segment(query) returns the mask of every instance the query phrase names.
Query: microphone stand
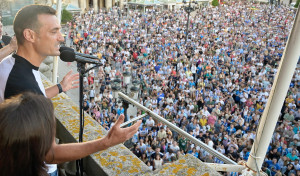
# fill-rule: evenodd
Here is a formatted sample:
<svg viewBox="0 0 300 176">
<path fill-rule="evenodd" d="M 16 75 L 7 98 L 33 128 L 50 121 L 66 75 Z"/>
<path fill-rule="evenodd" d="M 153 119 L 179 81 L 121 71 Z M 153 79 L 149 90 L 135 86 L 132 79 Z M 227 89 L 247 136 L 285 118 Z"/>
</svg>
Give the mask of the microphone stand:
<svg viewBox="0 0 300 176">
<path fill-rule="evenodd" d="M 83 138 L 84 122 L 84 117 L 83 102 L 84 104 L 83 97 L 83 78 L 86 73 L 95 68 L 102 65 L 103 64 L 97 64 L 94 66 L 86 70 L 85 67 L 86 62 L 77 62 L 77 70 L 79 73 L 79 95 L 80 113 L 80 117 L 79 134 L 79 143 L 83 142 Z M 83 176 L 83 160 L 82 158 L 78 160 L 76 160 L 76 176 Z"/>
</svg>

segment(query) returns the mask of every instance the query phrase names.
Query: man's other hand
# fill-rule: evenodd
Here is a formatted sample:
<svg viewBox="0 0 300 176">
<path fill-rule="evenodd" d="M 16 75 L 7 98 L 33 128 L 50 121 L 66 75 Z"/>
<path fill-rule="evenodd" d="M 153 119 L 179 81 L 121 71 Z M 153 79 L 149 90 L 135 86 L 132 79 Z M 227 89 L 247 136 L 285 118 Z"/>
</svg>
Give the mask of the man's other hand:
<svg viewBox="0 0 300 176">
<path fill-rule="evenodd" d="M 77 88 L 79 87 L 78 83 L 79 85 L 79 73 L 73 74 L 72 75 L 72 71 L 69 71 L 60 83 L 62 87 L 63 91 L 64 92 L 65 92 L 71 89 Z"/>
</svg>

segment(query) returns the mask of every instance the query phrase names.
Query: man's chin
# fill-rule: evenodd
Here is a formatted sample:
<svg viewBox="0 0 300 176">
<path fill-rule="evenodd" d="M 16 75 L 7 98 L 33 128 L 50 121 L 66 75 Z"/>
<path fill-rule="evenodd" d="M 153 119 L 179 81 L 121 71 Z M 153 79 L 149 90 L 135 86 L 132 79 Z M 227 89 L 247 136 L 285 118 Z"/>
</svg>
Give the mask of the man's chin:
<svg viewBox="0 0 300 176">
<path fill-rule="evenodd" d="M 58 51 L 60 50 L 56 51 L 52 53 L 50 53 L 52 54 L 48 56 L 60 56 L 60 51 Z"/>
<path fill-rule="evenodd" d="M 53 56 L 51 57 L 59 56 L 61 55 L 56 53 L 52 53 L 47 55 L 48 56 Z"/>
</svg>

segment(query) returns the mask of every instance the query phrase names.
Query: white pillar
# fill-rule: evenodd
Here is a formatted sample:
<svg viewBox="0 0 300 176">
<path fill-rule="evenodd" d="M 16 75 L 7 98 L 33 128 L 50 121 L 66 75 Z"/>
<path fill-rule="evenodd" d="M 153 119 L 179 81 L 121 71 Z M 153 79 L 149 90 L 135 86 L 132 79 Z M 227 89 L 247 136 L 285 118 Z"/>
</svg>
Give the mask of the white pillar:
<svg viewBox="0 0 300 176">
<path fill-rule="evenodd" d="M 85 6 L 86 10 L 88 10 L 89 12 L 90 8 L 89 0 L 85 0 Z"/>
<path fill-rule="evenodd" d="M 299 48 L 300 44 L 300 23 L 299 8 L 295 19 L 293 28 L 291 32 L 280 64 L 278 70 L 276 77 L 273 84 L 267 104 L 265 108 L 258 128 L 257 135 L 251 150 L 249 158 L 247 162 L 247 166 L 253 170 L 258 171 L 260 170 L 263 163 L 269 145 L 276 125 L 277 121 L 289 87 L 292 78 L 299 58 L 300 58 L 300 52 Z"/>
<path fill-rule="evenodd" d="M 119 6 L 122 11 L 124 5 L 123 0 L 119 0 Z"/>
<path fill-rule="evenodd" d="M 82 0 L 78 0 L 78 7 L 81 8 L 82 11 Z"/>
<path fill-rule="evenodd" d="M 105 0 L 105 8 L 108 9 L 112 8 L 112 0 Z"/>
<path fill-rule="evenodd" d="M 104 0 L 99 0 L 99 6 L 101 10 L 104 6 Z"/>
<path fill-rule="evenodd" d="M 87 9 L 87 5 L 86 0 L 81 0 L 82 6 L 81 8 L 84 13 Z"/>
<path fill-rule="evenodd" d="M 98 12 L 98 0 L 93 0 L 93 7 L 95 12 Z"/>
<path fill-rule="evenodd" d="M 58 66 L 58 56 L 55 56 L 53 59 L 53 65 L 52 80 L 53 84 L 57 84 L 57 80 Z M 61 12 L 62 2 L 61 0 L 57 0 L 57 5 L 56 3 L 57 9 L 56 8 L 57 13 L 57 17 L 59 21 L 59 25 L 61 22 Z"/>
</svg>

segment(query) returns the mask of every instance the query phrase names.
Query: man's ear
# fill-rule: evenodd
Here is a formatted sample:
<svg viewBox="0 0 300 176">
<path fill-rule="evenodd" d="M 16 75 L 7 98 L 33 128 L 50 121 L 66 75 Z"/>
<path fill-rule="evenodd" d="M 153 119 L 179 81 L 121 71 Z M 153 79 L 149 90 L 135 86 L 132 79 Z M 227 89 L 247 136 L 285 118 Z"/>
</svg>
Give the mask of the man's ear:
<svg viewBox="0 0 300 176">
<path fill-rule="evenodd" d="M 36 39 L 36 35 L 34 31 L 30 29 L 24 29 L 23 34 L 23 35 L 25 39 L 26 40 L 32 43 L 34 43 Z"/>
</svg>

